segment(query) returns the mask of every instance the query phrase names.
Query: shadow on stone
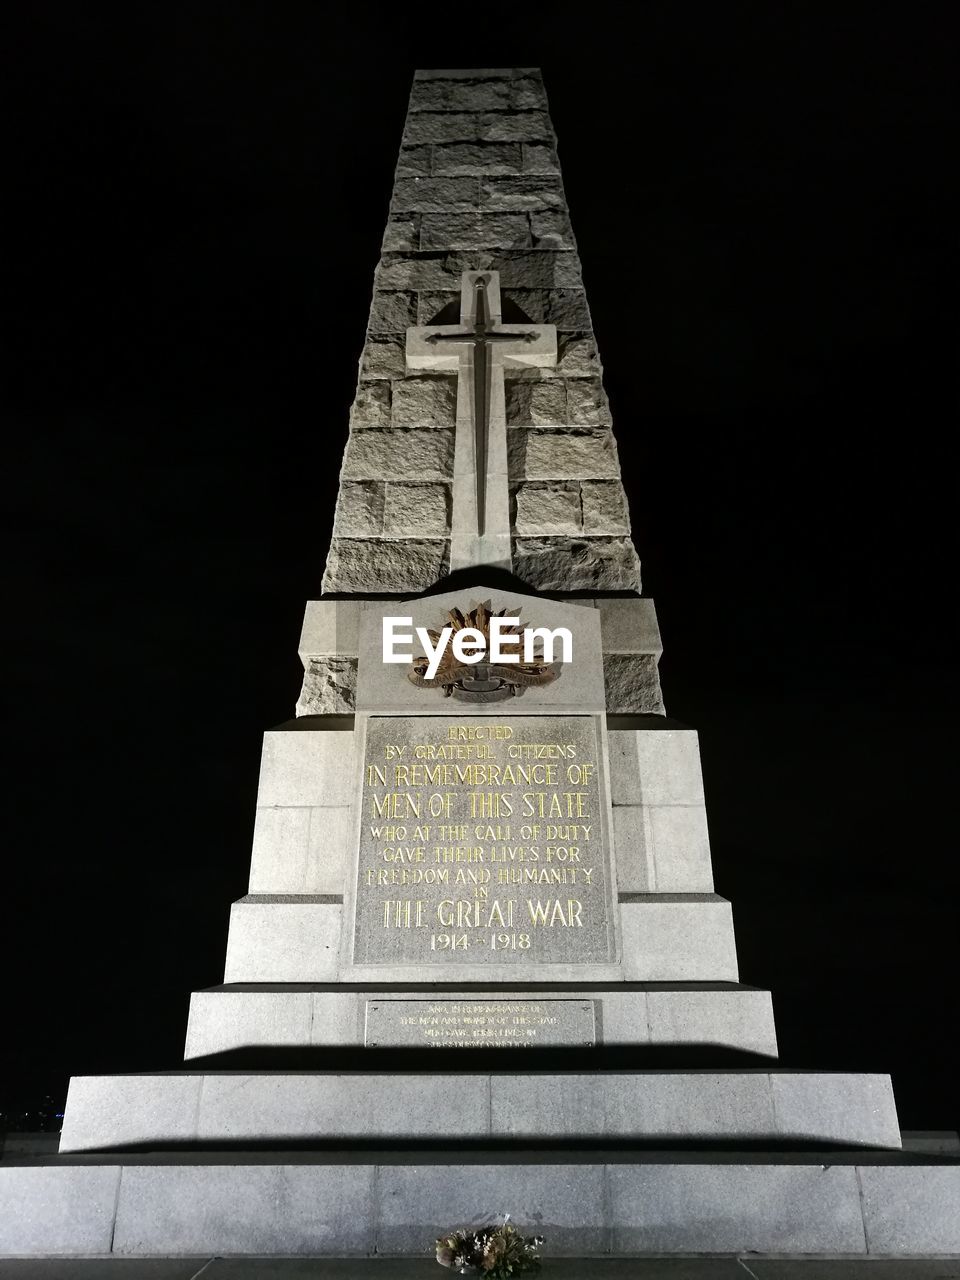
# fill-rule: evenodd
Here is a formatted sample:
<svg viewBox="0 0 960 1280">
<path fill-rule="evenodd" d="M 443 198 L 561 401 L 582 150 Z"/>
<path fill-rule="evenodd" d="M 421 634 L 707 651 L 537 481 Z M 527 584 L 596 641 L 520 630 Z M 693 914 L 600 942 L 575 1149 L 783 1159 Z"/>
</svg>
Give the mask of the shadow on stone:
<svg viewBox="0 0 960 1280">
<path fill-rule="evenodd" d="M 454 1069 L 458 1076 L 496 1073 L 521 1074 L 542 1073 L 663 1070 L 770 1071 L 779 1067 L 774 1059 L 717 1044 L 686 1044 L 682 1045 L 611 1045 L 575 1047 L 529 1048 L 467 1050 L 451 1047 L 377 1049 L 354 1046 L 249 1046 L 189 1060 L 182 1069 L 194 1074 L 206 1071 L 349 1072 L 392 1075 L 405 1072 L 446 1076 Z"/>
<path fill-rule="evenodd" d="M 829 1154 L 874 1152 L 896 1163 L 951 1164 L 947 1158 L 903 1157 L 901 1152 L 887 1148 L 781 1137 L 716 1139 L 708 1137 L 679 1137 L 668 1132 L 641 1139 L 598 1136 L 549 1138 L 522 1136 L 510 1138 L 465 1138 L 453 1133 L 448 1137 L 423 1139 L 410 1135 L 364 1138 L 347 1137 L 299 1139 L 281 1137 L 168 1141 L 109 1145 L 95 1148 L 97 1154 L 126 1154 L 207 1152 L 212 1153 L 246 1152 L 253 1153 L 298 1152 L 337 1155 L 373 1156 L 377 1161 L 392 1156 L 407 1158 L 421 1154 L 433 1162 L 457 1164 L 472 1156 L 522 1157 L 524 1161 L 566 1164 L 578 1156 L 593 1159 L 621 1154 L 630 1157 L 658 1154 L 675 1161 L 687 1156 L 739 1155 L 768 1155 L 781 1162 L 791 1154 L 815 1157 Z M 67 1153 L 72 1160 L 92 1155 L 93 1148 L 80 1153 Z"/>
</svg>

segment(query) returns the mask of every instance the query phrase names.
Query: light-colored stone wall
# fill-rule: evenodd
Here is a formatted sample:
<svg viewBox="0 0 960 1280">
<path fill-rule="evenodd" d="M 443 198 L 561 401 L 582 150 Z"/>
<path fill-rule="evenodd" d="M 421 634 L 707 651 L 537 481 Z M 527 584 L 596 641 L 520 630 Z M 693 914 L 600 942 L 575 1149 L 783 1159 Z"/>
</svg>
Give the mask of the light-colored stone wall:
<svg viewBox="0 0 960 1280">
<path fill-rule="evenodd" d="M 509 371 L 506 391 L 514 571 L 540 591 L 640 591 L 640 577 L 606 398 L 541 75 L 536 69 L 470 71 L 455 78 L 418 72 L 412 89 L 341 473 L 340 493 L 323 584 L 324 593 L 372 594 L 423 591 L 449 571 L 456 377 L 406 372 L 405 335 L 407 327 L 431 323 L 443 309 L 458 301 L 463 270 L 498 270 L 503 295 L 533 322 L 557 325 L 558 359 L 555 368 Z M 350 711 L 343 699 L 334 707 L 324 693 L 326 671 L 319 671 L 310 702 L 331 710 Z M 338 673 L 330 687 L 344 684 Z"/>
<path fill-rule="evenodd" d="M 344 899 L 354 868 L 358 821 L 355 806 L 357 735 L 347 727 L 332 729 L 279 729 L 265 733 L 248 896 L 232 905 L 224 980 L 229 983 L 356 982 L 371 979 L 345 961 L 342 945 Z M 656 729 L 610 729 L 607 734 L 615 864 L 623 959 L 602 975 L 608 980 L 646 982 L 737 982 L 738 971 L 731 905 L 714 891 L 697 736 L 694 730 Z M 308 610 L 301 650 L 305 663 L 317 649 L 336 643 L 350 648 L 352 602 L 320 602 Z M 601 628 L 610 644 L 626 645 L 619 636 L 624 622 L 631 619 L 635 648 L 657 649 L 656 618 L 645 602 L 619 602 L 606 620 L 601 604 Z M 437 980 L 437 971 L 427 968 L 408 975 L 413 980 Z M 555 968 L 545 975 L 562 981 L 563 975 Z"/>
<path fill-rule="evenodd" d="M 188 1021 L 185 1060 L 256 1046 L 363 1046 L 366 1038 L 366 1002 L 408 999 L 411 993 L 388 986 L 353 989 L 345 987 L 304 990 L 276 985 L 271 987 L 227 986 L 192 993 Z M 612 984 L 592 987 L 580 984 L 576 994 L 595 1003 L 597 1042 L 606 1045 L 714 1045 L 720 1048 L 744 1051 L 776 1059 L 778 1050 L 770 992 L 737 985 L 693 987 L 689 984 L 648 987 Z M 447 986 L 433 988 L 437 998 L 523 1000 L 537 997 L 529 988 L 504 986 L 481 991 Z"/>
<path fill-rule="evenodd" d="M 614 833 L 619 883 L 624 890 L 645 894 L 712 894 L 714 886 L 697 736 L 694 730 L 660 730 L 655 731 L 613 730 L 608 733 Z"/>
<path fill-rule="evenodd" d="M 525 980 L 567 982 L 733 982 L 739 981 L 731 903 L 715 894 L 655 894 L 620 895 L 619 910 L 624 954 L 619 964 L 585 966 L 574 962 L 546 966 L 523 964 Z M 353 966 L 342 958 L 343 929 L 352 929 L 341 901 L 319 895 L 250 895 L 231 905 L 224 983 L 354 983 L 366 986 L 383 981 L 383 968 Z M 456 980 L 465 982 L 503 984 L 518 980 L 517 967 L 459 965 Z M 389 965 L 390 979 L 406 983 L 432 983 L 449 976 L 447 970 L 433 965 Z"/>
</svg>

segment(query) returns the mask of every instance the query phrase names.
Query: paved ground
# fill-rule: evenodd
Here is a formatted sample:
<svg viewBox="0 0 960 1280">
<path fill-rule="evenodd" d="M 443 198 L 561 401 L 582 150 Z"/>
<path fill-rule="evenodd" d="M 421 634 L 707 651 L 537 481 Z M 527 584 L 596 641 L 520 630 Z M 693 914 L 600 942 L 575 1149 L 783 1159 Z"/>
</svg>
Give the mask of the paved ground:
<svg viewBox="0 0 960 1280">
<path fill-rule="evenodd" d="M 162 1259 L 0 1260 L 0 1280 L 443 1280 L 453 1276 L 426 1257 L 422 1259 L 256 1259 Z M 888 1260 L 845 1259 L 841 1260 L 760 1258 L 723 1256 L 714 1258 L 546 1259 L 541 1280 L 752 1280 L 865 1280 L 960 1280 L 960 1259 Z"/>
</svg>

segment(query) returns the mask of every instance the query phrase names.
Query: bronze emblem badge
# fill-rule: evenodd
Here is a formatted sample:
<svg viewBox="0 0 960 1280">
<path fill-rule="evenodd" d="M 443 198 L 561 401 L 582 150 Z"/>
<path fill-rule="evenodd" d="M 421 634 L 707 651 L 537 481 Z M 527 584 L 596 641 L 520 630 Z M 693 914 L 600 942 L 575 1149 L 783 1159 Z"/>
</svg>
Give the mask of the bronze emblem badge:
<svg viewBox="0 0 960 1280">
<path fill-rule="evenodd" d="M 527 687 L 547 685 L 560 676 L 560 663 L 547 663 L 541 658 L 528 663 L 495 664 L 485 660 L 472 664 L 462 663 L 454 656 L 452 638 L 443 651 L 436 673 L 431 680 L 427 676 L 428 658 L 424 656 L 414 658 L 408 679 L 418 687 L 439 689 L 443 696 L 471 702 L 492 702 L 522 695 Z M 489 600 L 464 613 L 457 609 L 450 609 L 446 626 L 451 626 L 454 634 L 466 628 L 476 629 L 484 638 L 488 653 L 490 648 L 490 619 L 507 617 L 507 609 L 491 613 Z M 509 643 L 515 636 L 518 652 L 522 653 L 522 627 L 515 625 L 501 629 L 501 643 Z M 440 644 L 441 632 L 427 629 L 433 645 Z"/>
</svg>

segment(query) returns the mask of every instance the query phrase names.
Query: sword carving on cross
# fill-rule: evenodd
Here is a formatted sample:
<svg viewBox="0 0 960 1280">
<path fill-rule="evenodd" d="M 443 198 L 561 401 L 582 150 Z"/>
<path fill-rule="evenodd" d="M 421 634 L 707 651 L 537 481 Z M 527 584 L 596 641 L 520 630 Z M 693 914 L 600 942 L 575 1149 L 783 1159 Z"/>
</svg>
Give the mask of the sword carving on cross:
<svg viewBox="0 0 960 1280">
<path fill-rule="evenodd" d="M 491 563 L 510 567 L 509 491 L 506 461 L 506 432 L 503 375 L 505 362 L 519 366 L 546 366 L 556 364 L 556 331 L 553 325 L 502 325 L 501 320 L 499 273 L 468 271 L 461 278 L 461 326 L 442 325 L 418 327 L 407 330 L 407 365 L 412 369 L 455 370 L 459 373 L 457 427 L 454 467 L 454 497 L 451 533 L 451 569 Z M 465 511 L 465 491 L 468 480 L 472 491 L 471 511 Z M 472 423 L 471 448 L 466 447 L 465 432 Z"/>
<path fill-rule="evenodd" d="M 489 427 L 488 362 L 487 355 L 489 346 L 498 343 L 515 343 L 528 344 L 537 340 L 538 334 L 533 331 L 504 333 L 492 330 L 488 316 L 487 283 L 485 275 L 477 275 L 474 281 L 475 301 L 473 329 L 458 333 L 432 333 L 424 340 L 435 347 L 438 343 L 471 344 L 473 352 L 474 430 L 476 477 L 477 533 L 482 536 L 485 530 L 485 511 L 486 479 Z"/>
</svg>

